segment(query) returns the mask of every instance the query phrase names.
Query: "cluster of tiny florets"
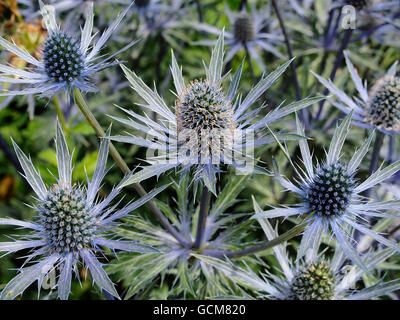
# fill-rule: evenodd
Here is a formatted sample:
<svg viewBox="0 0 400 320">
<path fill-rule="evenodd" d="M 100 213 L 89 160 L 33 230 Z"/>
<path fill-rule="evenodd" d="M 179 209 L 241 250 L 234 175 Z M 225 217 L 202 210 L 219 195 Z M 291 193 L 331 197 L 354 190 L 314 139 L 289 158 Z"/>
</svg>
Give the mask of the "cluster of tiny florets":
<svg viewBox="0 0 400 320">
<path fill-rule="evenodd" d="M 82 71 L 84 67 L 84 59 L 82 54 L 80 51 L 80 46 L 79 42 L 63 32 L 59 32 L 51 35 L 45 43 L 43 51 L 44 55 L 44 60 L 45 70 L 48 77 L 56 82 L 64 82 L 71 83 L 82 75 Z"/>
<path fill-rule="evenodd" d="M 243 12 L 238 15 L 234 21 L 233 30 L 234 36 L 236 40 L 244 43 L 246 42 L 253 41 L 255 38 L 256 33 L 255 30 L 254 24 L 251 17 L 248 13 Z"/>
<path fill-rule="evenodd" d="M 368 0 L 345 0 L 345 1 L 348 5 L 352 5 L 355 9 L 360 10 L 361 10 L 367 6 L 368 4 Z"/>
<path fill-rule="evenodd" d="M 321 262 L 313 263 L 306 267 L 301 268 L 295 275 L 291 284 L 291 289 L 289 299 L 294 300 L 331 300 L 334 298 L 335 288 L 335 277 L 329 265 L 324 261 Z"/>
<path fill-rule="evenodd" d="M 371 92 L 368 112 L 369 112 L 367 119 L 371 124 L 381 129 L 400 131 L 400 78 L 393 76 L 387 76 L 377 81 Z"/>
<path fill-rule="evenodd" d="M 235 128 L 233 120 L 233 110 L 230 102 L 223 93 L 220 87 L 213 84 L 206 80 L 196 80 L 188 85 L 178 98 L 176 102 L 176 110 L 178 139 L 184 150 L 191 150 L 192 153 L 201 156 L 205 156 L 207 160 L 211 154 L 220 157 L 224 148 L 232 147 L 232 132 Z"/>
<path fill-rule="evenodd" d="M 350 201 L 355 185 L 355 183 L 352 176 L 348 174 L 346 166 L 338 162 L 337 163 L 327 164 L 317 169 L 317 171 L 313 179 L 307 188 L 306 195 L 306 200 L 310 209 L 313 212 L 319 216 L 327 217 L 340 215 L 344 213 Z"/>
<path fill-rule="evenodd" d="M 233 114 L 231 104 L 227 99 L 220 88 L 212 84 L 206 80 L 196 80 L 188 85 L 178 98 L 176 104 L 176 110 L 178 131 L 186 129 L 194 130 L 199 134 L 203 131 L 211 131 L 214 129 L 221 129 L 219 130 L 230 129 L 233 127 Z"/>
<path fill-rule="evenodd" d="M 93 240 L 96 229 L 96 219 L 91 212 L 91 207 L 87 203 L 82 189 L 66 186 L 63 187 L 56 185 L 49 192 L 45 200 L 41 204 L 38 209 L 41 214 L 40 218 L 40 222 L 44 230 L 45 237 L 48 241 L 49 247 L 59 253 L 64 253 L 78 251 L 87 245 Z"/>
</svg>

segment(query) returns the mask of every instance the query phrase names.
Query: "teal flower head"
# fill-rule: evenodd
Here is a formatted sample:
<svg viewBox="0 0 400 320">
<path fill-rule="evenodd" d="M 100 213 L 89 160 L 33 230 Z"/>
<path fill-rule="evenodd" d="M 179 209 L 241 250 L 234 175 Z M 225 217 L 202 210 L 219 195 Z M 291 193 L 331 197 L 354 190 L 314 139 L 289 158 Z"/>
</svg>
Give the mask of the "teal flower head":
<svg viewBox="0 0 400 320">
<path fill-rule="evenodd" d="M 108 196 L 101 200 L 97 196 L 103 179 L 106 174 L 106 163 L 108 155 L 109 142 L 105 139 L 101 140 L 96 167 L 92 179 L 87 183 L 87 187 L 72 183 L 72 156 L 68 150 L 65 138 L 59 124 L 57 124 L 56 137 L 56 149 L 58 168 L 58 179 L 54 185 L 46 186 L 38 172 L 30 160 L 14 142 L 14 148 L 24 172 L 24 177 L 33 189 L 36 195 L 36 203 L 33 207 L 38 214 L 33 221 L 23 221 L 10 218 L 0 218 L 0 225 L 8 225 L 22 227 L 30 231 L 26 235 L 9 242 L 0 242 L 0 251 L 10 253 L 22 250 L 31 250 L 24 265 L 30 263 L 31 265 L 20 269 L 19 274 L 8 283 L 1 293 L 1 299 L 13 299 L 19 295 L 36 280 L 41 284 L 45 276 L 55 270 L 59 270 L 57 285 L 59 299 L 68 299 L 70 292 L 73 271 L 77 272 L 77 267 L 81 260 L 89 270 L 94 282 L 102 289 L 117 297 L 118 295 L 111 280 L 103 269 L 103 264 L 97 259 L 96 254 L 104 254 L 102 247 L 119 250 L 147 253 L 156 251 L 149 246 L 143 245 L 135 241 L 125 241 L 116 239 L 113 230 L 119 225 L 118 219 L 124 217 L 160 192 L 163 188 L 156 189 L 148 195 L 117 210 L 115 205 L 110 206 L 111 202 L 119 195 L 122 190 L 118 187 L 112 190 Z"/>
<path fill-rule="evenodd" d="M 0 82 L 19 85 L 23 88 L 19 90 L 2 92 L 0 96 L 9 96 L 35 94 L 53 97 L 58 91 L 64 91 L 70 94 L 76 88 L 86 92 L 97 91 L 96 85 L 92 82 L 92 78 L 96 73 L 117 63 L 110 60 L 136 42 L 131 43 L 122 49 L 106 57 L 98 55 L 125 15 L 129 7 L 117 16 L 108 29 L 105 30 L 98 40 L 94 44 L 92 34 L 94 19 L 93 4 L 90 4 L 84 27 L 79 38 L 60 28 L 56 20 L 54 6 L 45 5 L 39 0 L 44 23 L 48 33 L 48 38 L 42 49 L 42 59 L 38 60 L 12 42 L 0 37 L 0 46 L 24 60 L 33 67 L 23 70 L 11 66 L 0 64 Z"/>
<path fill-rule="evenodd" d="M 367 218 L 399 218 L 399 200 L 376 202 L 370 202 L 360 194 L 384 181 L 400 170 L 400 161 L 379 169 L 362 182 L 355 178 L 359 165 L 367 153 L 374 134 L 373 132 L 354 154 L 349 162 L 341 160 L 341 151 L 349 130 L 352 114 L 350 113 L 335 131 L 325 161 L 314 167 L 308 144 L 305 140 L 299 141 L 302 158 L 306 170 L 301 173 L 296 169 L 298 177 L 298 186 L 277 173 L 275 178 L 283 187 L 297 195 L 301 202 L 294 206 L 273 209 L 257 213 L 254 218 L 300 217 L 306 225 L 298 252 L 298 259 L 304 256 L 309 249 L 318 248 L 323 234 L 328 232 L 332 234 L 348 258 L 363 270 L 369 272 L 354 247 L 355 242 L 352 236 L 354 230 L 371 237 L 383 245 L 396 250 L 400 250 L 400 246 L 394 242 L 387 239 L 364 223 Z M 298 122 L 298 133 L 304 134 L 302 125 Z"/>
<path fill-rule="evenodd" d="M 176 90 L 175 106 L 171 108 L 167 105 L 157 92 L 148 87 L 135 73 L 122 66 L 127 78 L 138 95 L 145 101 L 144 108 L 157 114 L 159 121 L 155 121 L 146 116 L 140 115 L 130 110 L 123 110 L 131 117 L 127 119 L 115 117 L 111 118 L 147 135 L 145 138 L 131 134 L 124 136 L 112 136 L 111 140 L 139 145 L 159 153 L 149 155 L 146 160 L 151 164 L 132 176 L 128 183 L 135 183 L 151 177 L 159 175 L 173 168 L 179 168 L 186 172 L 193 168 L 195 178 L 203 181 L 210 191 L 215 193 L 216 177 L 222 165 L 240 169 L 242 164 L 254 164 L 254 159 L 250 153 L 246 154 L 237 161 L 236 155 L 260 145 L 264 145 L 275 141 L 272 135 L 267 132 L 266 127 L 297 110 L 310 106 L 324 98 L 320 97 L 308 98 L 294 102 L 283 107 L 279 106 L 260 119 L 259 115 L 264 106 L 249 110 L 262 95 L 279 77 L 287 68 L 292 60 L 286 62 L 268 75 L 263 75 L 260 81 L 254 85 L 247 95 L 242 99 L 238 92 L 243 63 L 232 77 L 228 90 L 223 89 L 224 33 L 221 33 L 217 42 L 212 52 L 210 64 L 205 67 L 206 77 L 186 83 L 173 54 L 171 69 Z M 282 139 L 293 139 L 292 135 L 281 134 Z M 253 170 L 259 172 L 267 172 L 259 170 Z"/>
</svg>

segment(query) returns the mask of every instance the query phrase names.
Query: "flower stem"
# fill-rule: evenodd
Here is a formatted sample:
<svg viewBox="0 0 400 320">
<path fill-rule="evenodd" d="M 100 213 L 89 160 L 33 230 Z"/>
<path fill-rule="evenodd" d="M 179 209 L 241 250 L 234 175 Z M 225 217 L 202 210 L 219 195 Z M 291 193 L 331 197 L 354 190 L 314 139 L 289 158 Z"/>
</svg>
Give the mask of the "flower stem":
<svg viewBox="0 0 400 320">
<path fill-rule="evenodd" d="M 84 98 L 79 89 L 75 88 L 74 93 L 76 103 L 79 108 L 89 123 L 95 131 L 98 137 L 103 138 L 106 134 L 89 108 Z M 159 221 L 165 229 L 169 231 L 180 244 L 185 247 L 188 247 L 192 244 L 188 241 L 181 235 L 177 232 L 153 201 L 149 200 L 147 204 L 154 215 Z M 125 174 L 129 174 L 131 171 L 117 150 L 110 141 L 110 154 L 121 170 Z M 147 193 L 143 187 L 138 183 L 134 183 L 136 184 L 132 184 L 136 191 L 142 197 L 147 195 Z"/>
<path fill-rule="evenodd" d="M 287 49 L 289 57 L 289 59 L 293 59 L 293 53 L 289 37 L 288 36 L 285 25 L 279 10 L 276 0 L 272 0 L 272 5 L 278 18 L 281 29 L 284 36 L 285 42 Z M 291 70 L 293 83 L 295 84 L 296 97 L 298 101 L 301 100 L 301 92 L 297 74 L 296 62 L 294 60 L 291 64 Z M 300 109 L 300 118 L 304 124 L 306 131 L 310 130 L 309 129 L 309 124 L 308 113 L 306 109 L 302 109 L 301 111 Z"/>
<path fill-rule="evenodd" d="M 253 81 L 255 81 L 256 80 L 253 68 L 250 54 L 246 43 L 243 44 L 245 50 L 247 62 L 248 62 L 249 69 L 250 75 Z"/>
<path fill-rule="evenodd" d="M 223 257 L 232 258 L 236 258 L 247 255 L 267 250 L 272 248 L 277 245 L 281 244 L 285 242 L 302 233 L 307 225 L 305 222 L 301 224 L 296 226 L 291 229 L 278 237 L 261 245 L 235 251 L 229 251 L 207 250 L 203 250 L 202 254 L 218 258 L 225 258 Z"/>
<path fill-rule="evenodd" d="M 195 2 L 196 2 L 197 11 L 198 15 L 198 19 L 201 24 L 203 21 L 203 16 L 201 7 L 200 0 L 196 0 Z"/>
<path fill-rule="evenodd" d="M 57 96 L 55 95 L 54 94 L 53 100 L 56 112 L 57 112 L 58 118 L 61 124 L 64 131 L 64 132 L 68 132 L 69 128 L 66 122 L 64 114 L 62 110 Z"/>
<path fill-rule="evenodd" d="M 210 192 L 206 186 L 204 186 L 202 192 L 202 194 L 200 204 L 200 209 L 197 227 L 197 229 L 196 237 L 193 248 L 198 249 L 201 247 L 204 237 L 204 233 L 206 226 L 208 212 L 209 210 Z"/>
</svg>

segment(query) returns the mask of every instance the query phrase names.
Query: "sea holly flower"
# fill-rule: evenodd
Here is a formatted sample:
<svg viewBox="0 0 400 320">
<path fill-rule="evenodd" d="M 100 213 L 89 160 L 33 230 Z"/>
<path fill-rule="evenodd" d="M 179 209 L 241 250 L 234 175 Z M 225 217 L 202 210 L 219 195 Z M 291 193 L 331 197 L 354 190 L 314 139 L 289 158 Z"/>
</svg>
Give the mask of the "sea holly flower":
<svg viewBox="0 0 400 320">
<path fill-rule="evenodd" d="M 269 74 L 263 77 L 250 91 L 244 99 L 236 98 L 243 64 L 234 75 L 227 92 L 222 87 L 222 79 L 224 34 L 222 32 L 213 50 L 210 63 L 206 70 L 206 77 L 186 84 L 173 54 L 171 68 L 177 96 L 173 113 L 157 92 L 149 88 L 134 72 L 123 66 L 124 73 L 135 91 L 146 103 L 143 107 L 157 114 L 161 118 L 157 122 L 132 111 L 124 110 L 131 118 L 125 119 L 116 117 L 112 118 L 130 127 L 148 135 L 144 138 L 130 134 L 126 136 L 112 136 L 111 140 L 139 145 L 158 152 L 158 155 L 148 155 L 147 160 L 150 164 L 132 176 L 126 184 L 138 182 L 151 177 L 160 175 L 170 169 L 180 167 L 185 172 L 194 167 L 194 177 L 203 181 L 210 191 L 215 193 L 216 175 L 220 170 L 220 165 L 225 164 L 246 172 L 253 169 L 254 160 L 251 152 L 254 146 L 264 145 L 274 141 L 273 137 L 265 132 L 265 128 L 289 114 L 313 104 L 323 99 L 322 97 L 308 98 L 290 104 L 284 107 L 279 106 L 261 119 L 255 120 L 263 106 L 252 111 L 248 110 L 256 101 L 278 78 L 286 69 L 292 60 L 288 61 Z M 281 135 L 282 139 L 293 139 L 293 136 Z"/>
<path fill-rule="evenodd" d="M 175 299 L 181 298 L 188 299 L 205 299 L 211 296 L 219 295 L 240 294 L 238 286 L 227 276 L 211 265 L 204 263 L 193 256 L 200 252 L 206 255 L 210 253 L 244 248 L 248 242 L 247 237 L 249 233 L 249 214 L 243 213 L 231 213 L 230 207 L 236 203 L 237 195 L 248 185 L 251 175 L 233 176 L 219 194 L 216 200 L 211 202 L 209 213 L 205 222 L 204 239 L 199 249 L 192 247 L 184 247 L 164 229 L 148 220 L 144 219 L 138 215 L 131 215 L 125 219 L 126 224 L 115 230 L 125 237 L 135 239 L 139 236 L 142 243 L 150 245 L 159 251 L 155 253 L 134 254 L 129 253 L 123 254 L 106 268 L 107 272 L 122 281 L 122 285 L 127 289 L 125 300 L 135 295 L 135 299 L 146 299 L 159 297 L 145 289 L 153 285 L 157 288 L 161 283 Z M 199 204 L 195 201 L 190 201 L 190 197 L 194 197 L 189 176 L 185 175 L 171 185 L 172 191 L 167 202 L 157 200 L 158 206 L 174 225 L 182 236 L 190 242 L 195 241 L 196 233 L 197 216 L 199 213 Z M 161 279 L 172 276 L 174 278 L 172 286 Z M 240 261 L 254 261 L 252 256 L 243 256 Z"/>
<path fill-rule="evenodd" d="M 346 264 L 346 256 L 341 248 L 337 245 L 332 260 L 323 254 L 318 254 L 318 248 L 312 248 L 304 258 L 293 262 L 286 249 L 286 242 L 273 247 L 273 253 L 279 264 L 279 275 L 272 274 L 269 270 L 258 275 L 249 268 L 241 268 L 229 261 L 220 260 L 214 257 L 195 255 L 202 261 L 222 272 L 233 281 L 244 287 L 253 289 L 258 293 L 257 298 L 285 300 L 362 300 L 376 298 L 387 295 L 400 288 L 400 280 L 386 281 L 380 281 L 376 284 L 362 289 L 357 289 L 356 284 L 367 273 L 354 264 Z M 369 271 L 379 269 L 378 265 L 390 258 L 397 251 L 387 248 L 383 249 L 371 250 L 364 255 L 362 261 Z M 268 240 L 276 239 L 279 235 L 267 219 L 257 218 Z M 262 214 L 262 210 L 254 200 L 255 214 Z"/>
<path fill-rule="evenodd" d="M 22 70 L 12 66 L 0 64 L 0 81 L 6 83 L 15 83 L 25 86 L 22 90 L 9 91 L 0 93 L 1 96 L 9 96 L 33 94 L 39 94 L 43 96 L 52 96 L 61 90 L 71 93 L 76 88 L 85 91 L 97 91 L 96 87 L 91 81 L 91 77 L 98 72 L 117 63 L 110 61 L 111 59 L 134 44 L 133 42 L 117 52 L 105 58 L 98 55 L 125 15 L 129 7 L 124 10 L 103 33 L 96 43 L 92 44 L 93 14 L 93 5 L 91 4 L 84 28 L 82 30 L 80 39 L 59 28 L 55 16 L 54 7 L 45 5 L 40 0 L 41 12 L 48 34 L 48 38 L 44 45 L 42 59 L 38 60 L 22 49 L 0 36 L 0 46 L 32 65 L 32 69 Z"/>
<path fill-rule="evenodd" d="M 123 241 L 115 238 L 114 230 L 119 224 L 117 220 L 126 216 L 132 211 L 144 204 L 165 188 L 160 188 L 118 210 L 115 205 L 109 205 L 122 190 L 118 187 L 112 190 L 108 196 L 100 201 L 97 197 L 103 179 L 106 173 L 106 163 L 108 155 L 109 144 L 108 140 L 103 139 L 100 144 L 96 167 L 92 178 L 88 183 L 87 187 L 72 183 L 72 156 L 69 152 L 61 127 L 57 123 L 56 136 L 56 150 L 58 169 L 58 175 L 57 184 L 46 186 L 31 161 L 14 142 L 14 148 L 24 172 L 24 176 L 36 194 L 36 203 L 33 207 L 38 214 L 33 221 L 24 221 L 8 218 L 0 218 L 0 225 L 8 225 L 22 227 L 28 229 L 29 233 L 15 240 L 8 242 L 0 242 L 0 251 L 9 253 L 27 249 L 31 250 L 24 265 L 30 261 L 31 266 L 20 268 L 20 273 L 7 284 L 1 294 L 1 299 L 13 299 L 19 295 L 35 281 L 39 280 L 39 288 L 45 276 L 53 270 L 59 269 L 58 286 L 58 298 L 63 299 L 68 299 L 71 286 L 72 272 L 77 273 L 77 267 L 80 260 L 89 269 L 94 282 L 113 296 L 118 297 L 117 291 L 103 268 L 103 264 L 97 259 L 96 254 L 104 254 L 101 246 L 115 250 L 121 250 L 145 253 L 157 251 L 149 246 L 143 245 L 135 241 Z M 113 240 L 109 237 L 114 235 Z"/>
<path fill-rule="evenodd" d="M 271 53 L 277 57 L 282 59 L 286 59 L 284 55 L 276 48 L 283 44 L 283 36 L 281 33 L 278 21 L 272 17 L 270 6 L 257 10 L 253 5 L 250 12 L 243 10 L 237 13 L 231 12 L 226 6 L 226 13 L 229 19 L 231 27 L 227 32 L 224 32 L 225 42 L 228 47 L 227 53 L 225 59 L 226 62 L 230 61 L 240 50 L 248 50 L 250 57 L 256 61 L 261 70 L 265 71 L 265 65 L 261 56 L 261 51 L 266 51 Z M 193 26 L 199 30 L 214 35 L 220 35 L 221 30 L 213 26 L 202 23 L 197 23 Z M 205 40 L 196 42 L 199 44 L 214 46 L 217 40 Z"/>
<path fill-rule="evenodd" d="M 359 182 L 355 177 L 357 169 L 368 150 L 374 134 L 372 133 L 347 163 L 341 159 L 341 151 L 349 130 L 352 114 L 349 114 L 335 131 L 325 161 L 314 167 L 308 144 L 303 140 L 299 141 L 302 158 L 306 170 L 302 174 L 298 172 L 299 185 L 297 186 L 277 173 L 276 178 L 279 183 L 288 190 L 296 194 L 303 201 L 295 206 L 288 206 L 284 208 L 276 208 L 259 213 L 253 217 L 267 219 L 281 217 L 302 217 L 306 226 L 298 251 L 298 258 L 303 257 L 308 249 L 318 248 L 323 233 L 329 232 L 334 236 L 348 258 L 365 271 L 368 269 L 353 246 L 354 241 L 350 238 L 354 229 L 361 233 L 371 237 L 381 244 L 396 250 L 400 250 L 400 246 L 384 237 L 367 226 L 363 221 L 367 218 L 379 218 L 383 217 L 398 218 L 398 214 L 390 213 L 389 211 L 399 211 L 398 200 L 387 202 L 368 202 L 366 198 L 361 197 L 361 193 L 384 181 L 400 170 L 400 160 L 384 168 L 380 167 L 363 182 Z M 298 120 L 298 134 L 304 134 L 302 127 Z"/>
<path fill-rule="evenodd" d="M 335 107 L 347 114 L 352 113 L 353 124 L 363 128 L 370 129 L 375 128 L 380 131 L 387 134 L 395 133 L 400 134 L 400 77 L 396 76 L 397 61 L 393 64 L 383 77 L 377 80 L 373 86 L 368 90 L 366 83 L 362 81 L 350 60 L 346 51 L 345 53 L 346 64 L 358 93 L 360 97 L 351 98 L 345 92 L 341 90 L 329 80 L 326 80 L 317 74 L 313 73 L 317 78 L 334 96 L 337 100 L 328 99 Z"/>
</svg>

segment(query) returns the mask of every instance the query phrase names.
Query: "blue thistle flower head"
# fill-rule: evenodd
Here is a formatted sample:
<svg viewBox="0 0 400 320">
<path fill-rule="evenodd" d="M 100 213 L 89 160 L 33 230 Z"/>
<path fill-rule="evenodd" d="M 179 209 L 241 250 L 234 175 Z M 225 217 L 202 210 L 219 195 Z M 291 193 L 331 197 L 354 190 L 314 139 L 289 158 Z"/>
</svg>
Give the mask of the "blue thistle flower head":
<svg viewBox="0 0 400 320">
<path fill-rule="evenodd" d="M 329 102 L 334 106 L 342 111 L 346 114 L 352 114 L 353 124 L 366 129 L 376 129 L 386 134 L 400 134 L 400 78 L 396 76 L 397 66 L 397 61 L 392 65 L 383 77 L 377 80 L 373 86 L 368 90 L 365 81 L 363 82 L 349 57 L 349 52 L 344 52 L 346 63 L 359 97 L 351 97 L 337 87 L 331 80 L 327 80 L 318 75 L 313 73 L 317 78 L 331 93 L 335 99 L 328 98 Z"/>
<path fill-rule="evenodd" d="M 340 216 L 345 212 L 349 204 L 355 188 L 355 182 L 353 176 L 348 173 L 347 168 L 344 164 L 339 161 L 337 162 L 331 163 L 318 167 L 310 183 L 304 186 L 306 195 L 304 199 L 307 203 L 309 208 L 317 215 L 321 217 Z"/>
<path fill-rule="evenodd" d="M 254 40 L 256 36 L 256 31 L 252 17 L 246 12 L 245 13 L 244 11 L 239 14 L 236 17 L 233 24 L 233 33 L 236 40 L 241 42 L 244 43 L 250 42 Z"/>
<path fill-rule="evenodd" d="M 78 41 L 64 32 L 58 32 L 50 35 L 49 39 L 46 42 L 43 49 L 43 61 L 48 78 L 59 83 L 66 83 L 70 86 L 72 86 L 73 82 L 81 78 L 85 68 L 84 59 L 80 49 Z"/>
<path fill-rule="evenodd" d="M 258 115 L 263 106 L 249 112 L 251 107 L 288 67 L 292 60 L 288 61 L 269 74 L 262 77 L 260 81 L 253 87 L 245 98 L 241 100 L 238 94 L 239 83 L 243 65 L 236 71 L 231 80 L 229 88 L 226 92 L 223 87 L 224 33 L 222 32 L 212 52 L 210 64 L 206 69 L 206 77 L 186 84 L 173 53 L 171 68 L 175 86 L 177 98 L 173 107 L 174 112 L 167 105 L 157 92 L 148 87 L 135 73 L 123 66 L 124 72 L 132 87 L 147 104 L 148 108 L 159 116 L 160 120 L 156 122 L 130 111 L 124 110 L 133 119 L 112 118 L 145 134 L 152 134 L 144 138 L 133 135 L 109 137 L 112 140 L 139 145 L 161 153 L 157 155 L 148 156 L 147 160 L 151 165 L 133 175 L 127 184 L 138 182 L 151 177 L 156 176 L 173 168 L 180 168 L 184 171 L 188 171 L 193 168 L 195 178 L 203 181 L 210 191 L 215 192 L 216 176 L 223 164 L 240 170 L 240 165 L 233 155 L 243 148 L 251 148 L 275 141 L 273 137 L 265 132 L 265 127 L 279 120 L 284 116 L 320 101 L 323 97 L 306 98 L 283 107 L 280 106 L 260 119 Z M 253 155 L 245 154 L 245 160 L 254 165 Z M 278 134 L 282 139 L 286 139 L 284 134 Z M 155 143 L 153 136 L 160 140 Z M 250 133 L 253 138 L 247 137 Z"/>
<path fill-rule="evenodd" d="M 372 88 L 370 93 L 366 119 L 370 124 L 380 129 L 391 131 L 400 132 L 400 77 L 391 75 L 387 75 L 378 80 Z"/>
<path fill-rule="evenodd" d="M 0 251 L 9 253 L 27 249 L 31 250 L 26 262 L 31 262 L 31 266 L 21 268 L 20 273 L 7 284 L 1 294 L 1 299 L 13 299 L 19 295 L 36 280 L 41 281 L 52 270 L 59 269 L 58 284 L 58 295 L 60 299 L 68 299 L 70 291 L 72 275 L 80 260 L 89 269 L 94 282 L 115 297 L 119 297 L 113 284 L 104 270 L 103 265 L 96 257 L 97 253 L 103 254 L 101 247 L 106 247 L 111 249 L 145 253 L 158 252 L 151 247 L 134 241 L 125 241 L 118 239 L 110 239 L 118 225 L 117 220 L 124 217 L 160 192 L 164 187 L 159 188 L 138 200 L 127 205 L 121 209 L 116 210 L 116 205 L 110 207 L 110 204 L 121 191 L 120 186 L 125 179 L 104 199 L 99 202 L 97 195 L 106 172 L 106 163 L 108 155 L 109 142 L 105 139 L 101 140 L 97 164 L 92 178 L 85 187 L 72 183 L 72 156 L 69 152 L 61 127 L 57 122 L 56 141 L 57 160 L 59 177 L 56 184 L 50 186 L 46 186 L 31 161 L 14 142 L 14 148 L 24 172 L 24 177 L 31 186 L 36 194 L 36 203 L 33 207 L 38 214 L 33 222 L 24 221 L 8 218 L 0 218 L 0 225 L 10 225 L 22 227 L 31 230 L 29 234 L 13 241 L 0 243 Z"/>
<path fill-rule="evenodd" d="M 307 142 L 299 141 L 301 153 L 306 170 L 302 174 L 298 171 L 299 181 L 298 187 L 277 173 L 276 178 L 280 184 L 298 196 L 303 202 L 294 207 L 278 208 L 257 213 L 255 217 L 273 218 L 280 217 L 297 216 L 301 217 L 306 225 L 298 252 L 298 259 L 304 256 L 308 250 L 318 248 L 323 233 L 332 233 L 339 245 L 347 256 L 364 271 L 368 272 L 357 251 L 354 247 L 355 243 L 352 234 L 354 230 L 371 237 L 380 243 L 394 250 L 400 250 L 400 246 L 384 237 L 362 222 L 368 217 L 379 217 L 399 218 L 399 200 L 395 200 L 370 203 L 359 194 L 384 181 L 400 170 L 400 160 L 384 168 L 380 168 L 363 182 L 357 181 L 354 177 L 361 162 L 368 150 L 374 135 L 374 131 L 355 154 L 348 163 L 340 160 L 342 148 L 349 130 L 352 114 L 351 112 L 336 130 L 332 139 L 324 164 L 313 168 L 313 162 Z M 298 134 L 304 135 L 304 130 L 298 120 Z"/>
<path fill-rule="evenodd" d="M 277 47 L 283 44 L 284 38 L 281 32 L 278 21 L 272 18 L 271 9 L 268 5 L 257 10 L 253 5 L 250 11 L 242 10 L 236 13 L 232 12 L 227 5 L 225 10 L 231 26 L 229 30 L 224 33 L 225 42 L 228 47 L 227 53 L 225 59 L 226 62 L 230 61 L 240 50 L 247 50 L 250 58 L 254 60 L 262 71 L 267 70 L 261 55 L 263 51 L 269 52 L 280 59 L 286 60 L 285 55 L 281 53 Z M 203 23 L 193 23 L 193 27 L 198 30 L 216 36 L 221 35 L 221 30 L 211 25 Z M 195 43 L 201 45 L 214 45 L 217 40 L 207 40 L 199 40 Z"/>
<path fill-rule="evenodd" d="M 43 96 L 52 96 L 61 90 L 70 93 L 76 88 L 86 92 L 99 90 L 91 79 L 96 73 L 117 63 L 110 60 L 114 57 L 131 46 L 136 42 L 132 42 L 120 50 L 105 58 L 100 57 L 99 53 L 118 26 L 130 7 L 130 5 L 121 13 L 117 17 L 96 42 L 92 43 L 92 33 L 94 16 L 93 11 L 93 3 L 89 3 L 89 8 L 84 27 L 79 38 L 59 28 L 55 15 L 55 6 L 45 5 L 39 0 L 44 23 L 48 33 L 48 38 L 43 47 L 43 55 L 40 61 L 32 57 L 29 53 L 0 36 L 0 46 L 32 65 L 32 69 L 21 70 L 15 67 L 0 64 L 0 81 L 12 84 L 19 84 L 23 86 L 22 90 L 1 92 L 0 96 L 9 96 L 35 94 Z"/>
</svg>

